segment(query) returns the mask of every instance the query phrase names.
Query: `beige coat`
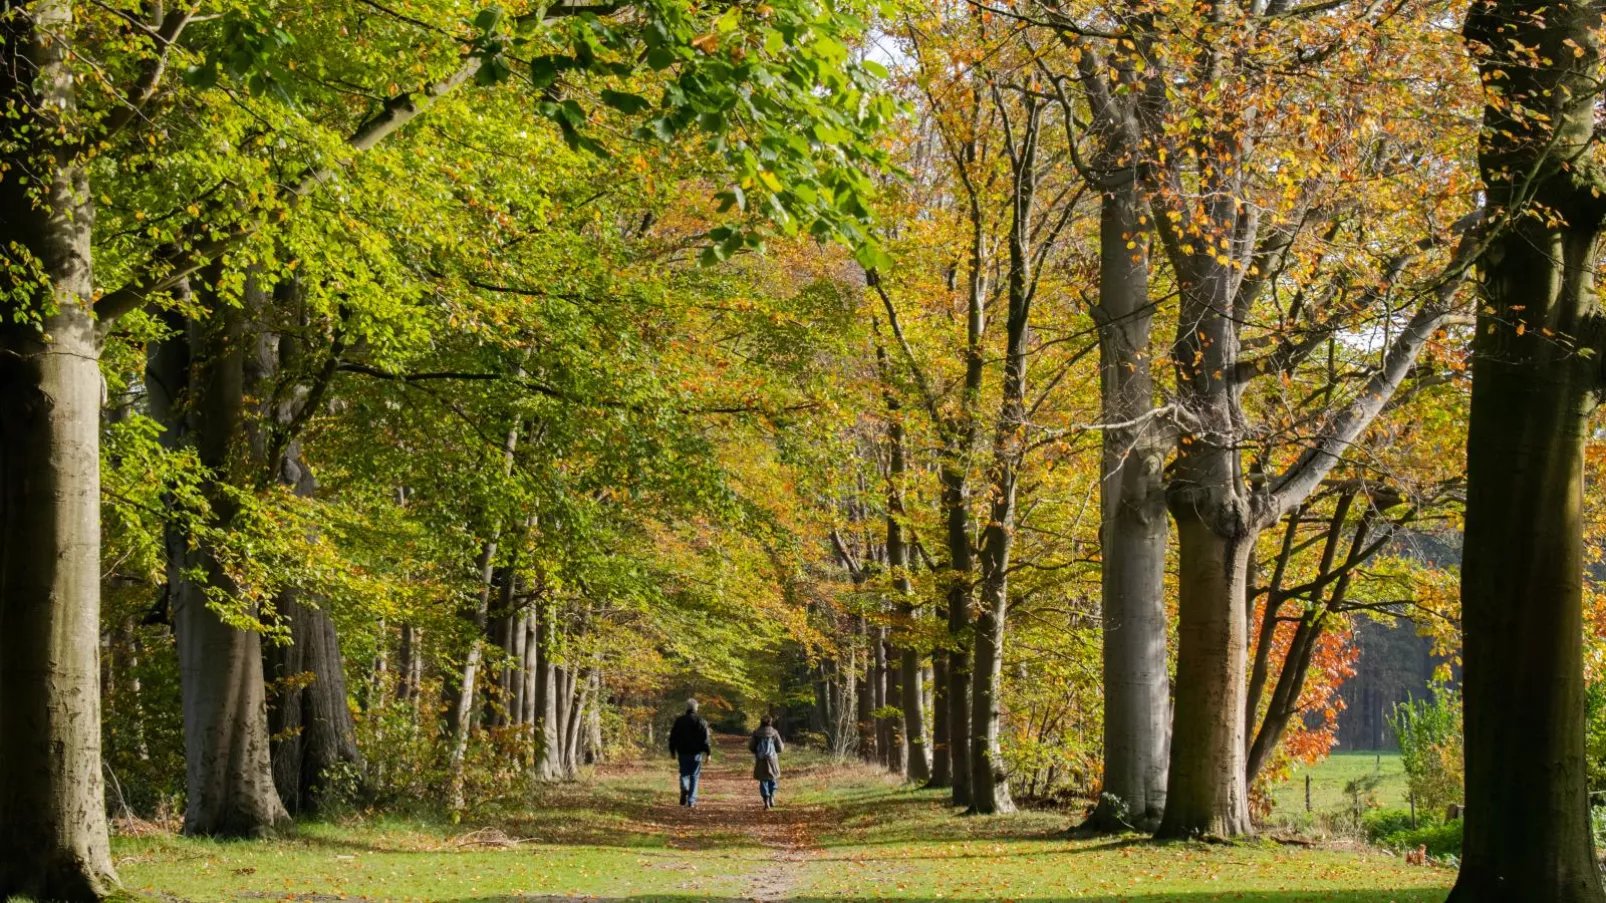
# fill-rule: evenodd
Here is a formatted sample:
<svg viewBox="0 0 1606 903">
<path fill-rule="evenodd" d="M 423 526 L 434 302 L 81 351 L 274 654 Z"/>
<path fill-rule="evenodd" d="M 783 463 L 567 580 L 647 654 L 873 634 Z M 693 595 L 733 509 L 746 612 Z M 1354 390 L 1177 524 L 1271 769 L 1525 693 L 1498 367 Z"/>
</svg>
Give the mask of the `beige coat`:
<svg viewBox="0 0 1606 903">
<path fill-rule="evenodd" d="M 783 742 L 778 732 L 772 727 L 761 727 L 750 737 L 749 750 L 755 755 L 754 780 L 769 781 L 778 780 L 780 775 L 779 754 L 783 748 Z M 757 757 L 758 740 L 767 736 L 772 742 L 775 754 L 762 757 Z"/>
</svg>

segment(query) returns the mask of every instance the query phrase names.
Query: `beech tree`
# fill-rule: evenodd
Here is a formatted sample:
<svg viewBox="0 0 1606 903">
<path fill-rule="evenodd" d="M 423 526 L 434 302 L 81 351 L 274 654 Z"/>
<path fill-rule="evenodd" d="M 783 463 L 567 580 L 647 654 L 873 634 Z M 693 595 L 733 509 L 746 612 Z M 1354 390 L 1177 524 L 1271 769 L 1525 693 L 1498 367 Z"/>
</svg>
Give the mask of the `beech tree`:
<svg viewBox="0 0 1606 903">
<path fill-rule="evenodd" d="M 1518 900 L 1597 901 L 1606 897 L 1593 846 L 1584 763 L 1582 649 L 1583 449 L 1600 393 L 1599 301 L 1592 286 L 1605 214 L 1594 138 L 1599 100 L 1602 10 L 1595 4 L 1536 5 L 1522 2 L 1476 2 L 1463 30 L 1484 82 L 1483 126 L 1477 159 L 1493 221 L 1502 224 L 1478 250 L 1479 316 L 1473 346 L 1473 385 L 1468 437 L 1465 548 L 1461 578 L 1467 807 L 1462 864 L 1450 901 Z"/>
</svg>

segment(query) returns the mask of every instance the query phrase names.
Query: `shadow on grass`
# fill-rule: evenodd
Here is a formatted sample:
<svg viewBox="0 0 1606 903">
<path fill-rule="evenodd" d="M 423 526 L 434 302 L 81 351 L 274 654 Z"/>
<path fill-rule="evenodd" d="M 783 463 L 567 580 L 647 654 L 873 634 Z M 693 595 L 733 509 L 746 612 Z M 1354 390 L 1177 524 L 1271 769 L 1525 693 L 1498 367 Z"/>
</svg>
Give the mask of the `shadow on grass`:
<svg viewBox="0 0 1606 903">
<path fill-rule="evenodd" d="M 1011 903 L 1057 903 L 1062 900 L 1083 903 L 1201 903 L 1217 900 L 1231 900 L 1235 903 L 1438 903 L 1445 898 L 1445 890 L 1422 889 L 1418 890 L 1332 890 L 1328 892 L 1313 890 L 1171 890 L 1161 893 L 1112 893 L 1098 897 L 1009 897 Z M 906 903 L 951 903 L 955 900 L 995 900 L 988 897 L 781 897 L 788 903 L 884 903 L 888 900 L 900 900 Z M 704 903 L 752 903 L 754 897 L 700 897 L 696 895 L 652 895 L 633 897 L 585 897 L 586 903 L 683 903 L 688 900 L 698 900 Z M 532 894 L 532 897 L 477 897 L 466 900 L 439 900 L 434 903 L 573 903 L 574 897 L 547 897 Z"/>
</svg>

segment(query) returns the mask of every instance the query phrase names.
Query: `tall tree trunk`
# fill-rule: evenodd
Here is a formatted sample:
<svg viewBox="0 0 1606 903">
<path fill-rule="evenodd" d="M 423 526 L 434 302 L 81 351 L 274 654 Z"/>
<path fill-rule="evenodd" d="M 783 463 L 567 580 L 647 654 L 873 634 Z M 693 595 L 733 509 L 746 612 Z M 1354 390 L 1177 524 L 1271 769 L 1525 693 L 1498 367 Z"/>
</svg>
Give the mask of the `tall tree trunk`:
<svg viewBox="0 0 1606 903">
<path fill-rule="evenodd" d="M 447 798 L 448 808 L 454 810 L 461 809 L 465 803 L 463 766 L 476 712 L 476 689 L 484 656 L 485 633 L 488 619 L 489 602 L 495 578 L 494 561 L 497 549 L 497 540 L 493 538 L 484 542 L 477 564 L 480 586 L 474 610 L 468 614 L 475 630 L 464 661 L 451 708 Z M 510 432 L 508 441 L 509 455 L 516 440 L 517 430 Z"/>
<path fill-rule="evenodd" d="M 1000 730 L 1003 645 L 1007 615 L 1007 583 L 1003 576 L 1007 563 L 1007 551 L 999 552 L 990 551 L 984 542 L 982 557 L 983 572 L 995 571 L 998 575 L 992 579 L 984 577 L 979 612 L 976 622 L 973 673 L 973 729 L 971 755 L 971 811 L 981 814 L 1009 813 L 1015 810 L 1001 756 Z"/>
<path fill-rule="evenodd" d="M 420 656 L 418 630 L 410 624 L 402 623 L 400 631 L 400 641 L 397 657 L 397 673 L 396 696 L 398 701 L 414 705 L 419 691 L 415 667 L 415 663 Z"/>
<path fill-rule="evenodd" d="M 1601 5 L 1489 0 L 1474 4 L 1464 30 L 1470 44 L 1489 56 L 1479 63 L 1489 94 L 1479 158 L 1491 208 L 1513 218 L 1508 230 L 1492 238 L 1479 261 L 1483 288 L 1476 331 L 1468 444 L 1466 517 L 1462 576 L 1466 807 L 1462 861 L 1451 903 L 1598 903 L 1606 898 L 1592 840 L 1585 757 L 1582 652 L 1582 503 L 1584 447 L 1602 388 L 1602 312 L 1593 286 L 1606 203 L 1602 171 L 1590 160 L 1601 74 Z M 1530 197 L 1536 210 L 1519 209 Z"/>
<path fill-rule="evenodd" d="M 1164 810 L 1170 718 L 1164 578 L 1167 532 L 1163 469 L 1166 447 L 1157 425 L 1149 421 L 1156 406 L 1149 351 L 1153 314 L 1148 285 L 1148 228 L 1135 167 L 1136 126 L 1122 100 L 1105 93 L 1097 73 L 1083 73 L 1105 143 L 1097 169 L 1107 174 L 1101 197 L 1099 299 L 1092 312 L 1099 329 L 1102 417 L 1107 425 L 1102 438 L 1101 501 L 1104 772 L 1100 800 L 1086 827 L 1101 831 L 1154 830 Z"/>
<path fill-rule="evenodd" d="M 556 648 L 556 613 L 551 600 L 538 600 L 536 609 L 538 617 L 536 708 L 536 775 L 542 781 L 555 781 L 561 777 L 560 744 L 557 696 L 559 690 L 557 669 L 554 659 Z"/>
<path fill-rule="evenodd" d="M 874 668 L 871 680 L 871 688 L 874 699 L 873 707 L 877 714 L 874 719 L 876 742 L 875 746 L 878 763 L 890 769 L 894 759 L 891 720 L 881 713 L 891 704 L 892 695 L 888 691 L 892 679 L 887 656 L 886 627 L 876 626 L 871 629 L 870 634 L 874 657 Z"/>
<path fill-rule="evenodd" d="M 261 635 L 229 624 L 207 603 L 208 588 L 238 599 L 238 589 L 205 542 L 191 547 L 190 538 L 168 531 L 168 583 L 179 657 L 186 756 L 186 834 L 262 837 L 289 822 L 274 784 L 267 722 Z M 152 414 L 167 430 L 162 440 L 169 446 L 192 445 L 200 462 L 224 479 L 238 472 L 240 461 L 231 451 L 244 434 L 246 335 L 244 310 L 214 303 L 206 321 L 167 321 L 183 330 L 158 344 L 148 365 Z M 236 505 L 216 483 L 206 489 L 214 522 L 225 525 L 233 519 Z M 259 311 L 263 305 L 259 289 L 252 280 L 245 308 Z M 214 266 L 206 274 L 209 287 L 221 279 L 221 268 Z"/>
<path fill-rule="evenodd" d="M 897 768 L 908 780 L 924 782 L 930 779 L 930 768 L 925 745 L 925 713 L 921 674 L 921 655 L 911 642 L 916 612 L 910 574 L 909 548 L 904 533 L 904 521 L 907 517 L 903 502 L 903 486 L 907 469 L 904 426 L 901 420 L 900 402 L 890 389 L 885 393 L 890 416 L 889 433 L 890 472 L 887 498 L 888 510 L 886 522 L 887 554 L 895 597 L 895 610 L 903 623 L 897 664 L 899 693 L 897 697 L 902 710 L 900 756 L 903 760 Z M 878 349 L 878 355 L 884 362 L 885 354 Z"/>
<path fill-rule="evenodd" d="M 888 740 L 888 759 L 886 763 L 888 770 L 901 776 L 907 777 L 909 746 L 901 709 L 904 696 L 899 652 L 891 643 L 892 629 L 883 627 L 885 672 L 885 705 L 896 712 L 885 719 L 885 727 Z"/>
<path fill-rule="evenodd" d="M 525 634 L 523 661 L 523 687 L 520 721 L 521 725 L 532 726 L 536 723 L 538 710 L 537 690 L 539 657 L 537 627 L 537 614 L 531 610 L 526 615 L 523 627 Z"/>
<path fill-rule="evenodd" d="M 903 731 L 906 738 L 907 760 L 905 773 L 908 780 L 927 783 L 931 776 L 931 764 L 926 742 L 924 671 L 918 650 L 904 649 L 901 654 L 901 676 L 900 685 L 904 712 Z M 908 617 L 914 617 L 912 610 Z"/>
<path fill-rule="evenodd" d="M 178 647 L 185 733 L 187 802 L 184 829 L 185 834 L 231 837 L 261 837 L 287 824 L 289 818 L 275 788 L 266 719 L 261 637 L 255 632 L 232 627 L 208 607 L 204 587 L 170 570 L 174 624 Z M 233 589 L 227 577 L 203 551 L 199 562 L 175 549 L 170 555 L 171 567 L 201 566 L 210 586 Z"/>
<path fill-rule="evenodd" d="M 526 690 L 525 671 L 525 659 L 527 651 L 527 623 L 529 615 L 527 611 L 520 611 L 511 617 L 505 684 L 508 688 L 506 711 L 507 722 L 513 725 L 522 724 Z M 510 585 L 513 578 L 509 575 Z"/>
<path fill-rule="evenodd" d="M 1244 692 L 1247 661 L 1247 614 L 1243 602 L 1250 559 L 1256 541 L 1253 532 L 1230 538 L 1203 519 L 1186 499 L 1171 508 L 1178 526 L 1180 603 L 1175 718 L 1165 810 L 1158 833 L 1159 837 L 1234 836 L 1250 832 L 1246 781 Z"/>
<path fill-rule="evenodd" d="M 602 707 L 607 701 L 601 668 L 592 668 L 589 675 L 590 696 L 591 702 L 587 709 L 586 728 L 583 762 L 589 765 L 601 764 L 604 757 L 602 726 Z"/>
<path fill-rule="evenodd" d="M 971 810 L 981 814 L 1014 812 L 1014 806 L 1000 749 L 1003 656 L 1009 604 L 1008 577 L 1015 530 L 1017 480 L 1024 455 L 1030 319 L 1035 281 L 1032 270 L 1032 228 L 1042 107 L 1033 95 L 1023 95 L 1024 119 L 1019 147 L 1009 147 L 1012 174 L 1005 357 L 1002 391 L 993 444 L 990 516 L 981 542 L 981 598 L 975 628 L 975 656 L 972 693 Z M 995 93 L 995 100 L 1002 109 L 1003 100 Z"/>
<path fill-rule="evenodd" d="M 271 645 L 265 650 L 264 671 L 280 688 L 268 701 L 268 728 L 274 781 L 286 809 L 295 814 L 315 814 L 328 803 L 329 778 L 337 769 L 360 762 L 355 740 L 355 726 L 348 701 L 345 669 L 333 621 L 317 600 L 307 601 L 298 589 L 280 591 L 274 604 L 281 621 L 289 623 L 290 645 Z M 300 438 L 291 434 L 302 404 L 319 404 L 319 391 L 295 401 L 286 401 L 275 407 L 265 404 L 252 425 L 252 451 L 266 460 L 257 462 L 301 499 L 316 496 L 318 483 L 302 454 Z M 274 391 L 277 379 L 297 366 L 298 344 L 291 336 L 276 336 L 264 329 L 255 342 L 256 354 L 245 362 L 244 392 L 249 397 L 269 399 L 280 396 L 293 399 L 304 393 Z M 274 294 L 287 307 L 300 305 L 300 292 L 293 281 Z M 298 679 L 310 674 L 310 681 Z"/>
<path fill-rule="evenodd" d="M 931 688 L 930 705 L 932 727 L 931 774 L 926 786 L 934 788 L 952 787 L 952 760 L 949 748 L 951 740 L 949 711 L 947 705 L 948 691 L 948 652 L 944 649 L 936 649 L 932 655 L 930 684 Z M 940 623 L 946 623 L 946 612 L 938 612 Z"/>
<path fill-rule="evenodd" d="M 874 649 L 866 648 L 863 665 L 854 671 L 855 687 L 856 717 L 858 732 L 860 758 L 867 762 L 877 760 L 877 737 L 873 715 L 876 696 L 874 680 L 876 672 Z M 865 617 L 859 616 L 855 623 L 855 637 L 856 647 L 873 641 L 873 635 L 867 627 Z"/>
<path fill-rule="evenodd" d="M 290 622 L 291 641 L 284 645 L 270 645 L 264 658 L 268 678 L 280 686 L 267 711 L 274 784 L 288 811 L 298 814 L 320 812 L 329 802 L 330 778 L 341 768 L 361 761 L 355 740 L 355 726 L 346 691 L 343 664 L 333 623 L 324 610 L 303 604 L 298 591 L 290 590 L 280 593 L 275 603 L 281 616 Z M 311 680 L 294 679 L 310 673 Z"/>
<path fill-rule="evenodd" d="M 24 144 L 7 163 L 10 174 L 0 180 L 0 245 L 27 249 L 50 282 L 49 296 L 0 277 L 0 298 L 27 297 L 36 310 L 55 308 L 36 328 L 12 319 L 14 300 L 0 301 L 0 493 L 0 898 L 15 896 L 76 901 L 97 900 L 112 891 L 117 881 L 109 850 L 102 777 L 98 644 L 100 626 L 99 423 L 101 402 L 100 345 L 89 304 L 94 292 L 89 241 L 94 212 L 86 174 L 70 142 L 57 142 L 53 117 L 73 118 L 76 104 L 65 36 L 73 30 L 70 2 L 39 2 L 0 20 L 0 95 L 23 119 L 7 125 L 29 124 L 39 144 Z M 37 172 L 44 181 L 42 198 L 30 196 L 41 184 L 19 185 L 18 172 Z"/>
<path fill-rule="evenodd" d="M 455 700 L 452 706 L 451 733 L 452 738 L 448 761 L 448 806 L 454 810 L 463 807 L 463 764 L 475 712 L 476 686 L 484 654 L 485 634 L 496 573 L 494 566 L 501 526 L 495 523 L 491 528 L 491 536 L 483 544 L 481 554 L 476 564 L 480 587 L 474 610 L 468 614 L 474 626 L 473 637 L 463 665 Z M 511 475 L 520 434 L 520 425 L 516 419 L 506 437 L 503 448 L 503 476 Z"/>
<path fill-rule="evenodd" d="M 950 565 L 945 592 L 948 631 L 946 704 L 948 715 L 948 758 L 952 786 L 951 805 L 969 807 L 971 800 L 970 744 L 972 739 L 971 702 L 971 613 L 975 565 L 971 534 L 970 502 L 966 476 L 961 464 L 945 461 L 941 473 Z"/>
</svg>

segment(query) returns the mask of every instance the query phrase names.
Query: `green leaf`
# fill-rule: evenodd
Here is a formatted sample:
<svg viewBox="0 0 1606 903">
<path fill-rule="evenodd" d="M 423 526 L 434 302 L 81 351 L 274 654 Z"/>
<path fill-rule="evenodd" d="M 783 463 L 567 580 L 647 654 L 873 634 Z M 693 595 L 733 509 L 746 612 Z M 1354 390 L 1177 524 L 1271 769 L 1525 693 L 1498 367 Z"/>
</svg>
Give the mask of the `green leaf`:
<svg viewBox="0 0 1606 903">
<path fill-rule="evenodd" d="M 876 244 L 865 242 L 856 247 L 854 253 L 855 258 L 865 269 L 888 269 L 892 267 L 894 262 L 884 249 Z"/>
<path fill-rule="evenodd" d="M 601 93 L 602 102 L 628 115 L 636 115 L 650 108 L 651 104 L 647 99 L 637 94 L 604 89 Z"/>
<path fill-rule="evenodd" d="M 660 45 L 649 49 L 647 56 L 648 65 L 655 70 L 662 70 L 673 64 L 677 58 L 675 54 L 667 45 Z"/>
<path fill-rule="evenodd" d="M 492 33 L 501 22 L 504 12 L 499 6 L 493 5 L 480 10 L 473 21 L 476 28 L 485 33 Z"/>
<path fill-rule="evenodd" d="M 561 73 L 572 65 L 572 59 L 566 56 L 554 55 L 535 56 L 530 62 L 530 74 L 533 86 L 537 88 L 544 88 L 554 84 Z"/>
</svg>

